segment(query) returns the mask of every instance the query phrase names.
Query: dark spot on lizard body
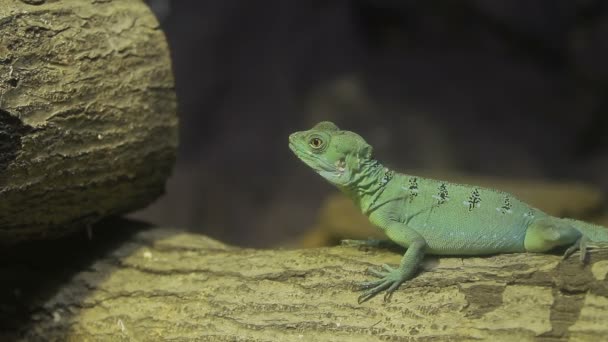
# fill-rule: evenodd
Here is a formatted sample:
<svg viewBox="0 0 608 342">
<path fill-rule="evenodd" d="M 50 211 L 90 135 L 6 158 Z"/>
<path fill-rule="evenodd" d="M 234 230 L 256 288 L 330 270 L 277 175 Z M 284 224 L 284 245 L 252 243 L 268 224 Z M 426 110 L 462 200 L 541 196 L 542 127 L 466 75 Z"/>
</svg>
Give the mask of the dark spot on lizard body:
<svg viewBox="0 0 608 342">
<path fill-rule="evenodd" d="M 479 208 L 482 200 L 478 189 L 476 187 L 473 192 L 470 196 L 468 200 L 464 202 L 464 204 L 469 206 L 469 211 L 471 211 L 475 208 Z"/>
<path fill-rule="evenodd" d="M 384 186 L 393 178 L 394 172 L 394 171 L 386 169 L 385 168 L 385 173 L 381 180 L 381 185 Z"/>
<path fill-rule="evenodd" d="M 502 213 L 503 214 L 511 214 L 512 212 L 512 205 L 509 196 L 505 196 L 503 205 L 500 207 L 495 209 L 498 211 Z"/>
<path fill-rule="evenodd" d="M 441 183 L 441 184 L 439 187 L 439 191 L 438 195 L 434 196 L 437 200 L 438 201 L 437 204 L 440 205 L 448 201 L 449 199 L 449 193 L 447 187 L 445 183 Z"/>
<path fill-rule="evenodd" d="M 409 180 L 409 188 L 408 188 L 410 195 L 410 204 L 414 199 L 414 198 L 418 196 L 419 188 L 417 180 L 418 179 L 414 177 Z"/>
</svg>

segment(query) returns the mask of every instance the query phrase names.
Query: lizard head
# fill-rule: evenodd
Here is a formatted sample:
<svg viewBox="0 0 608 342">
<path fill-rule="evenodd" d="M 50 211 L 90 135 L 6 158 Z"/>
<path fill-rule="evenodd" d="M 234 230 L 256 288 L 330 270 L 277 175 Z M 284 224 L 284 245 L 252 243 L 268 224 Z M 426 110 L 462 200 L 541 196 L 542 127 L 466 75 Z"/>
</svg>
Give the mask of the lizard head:
<svg viewBox="0 0 608 342">
<path fill-rule="evenodd" d="M 356 133 L 344 130 L 340 130 L 335 124 L 325 121 L 317 124 L 312 129 L 291 134 L 289 138 L 289 147 L 297 157 L 331 183 L 338 186 L 346 186 L 353 180 L 353 176 L 358 172 L 365 161 L 371 160 L 372 156 L 372 147 L 366 143 L 364 139 Z"/>
</svg>

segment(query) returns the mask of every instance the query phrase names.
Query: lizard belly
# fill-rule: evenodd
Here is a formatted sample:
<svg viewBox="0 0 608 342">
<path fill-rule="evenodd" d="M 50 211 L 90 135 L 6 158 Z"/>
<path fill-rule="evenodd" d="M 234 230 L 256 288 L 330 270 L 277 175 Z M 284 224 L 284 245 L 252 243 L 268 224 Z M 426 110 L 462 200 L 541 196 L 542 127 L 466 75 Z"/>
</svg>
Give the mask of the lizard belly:
<svg viewBox="0 0 608 342">
<path fill-rule="evenodd" d="M 474 215 L 455 217 L 448 215 L 434 215 L 423 219 L 413 219 L 407 224 L 424 237 L 427 243 L 427 253 L 443 255 L 447 254 L 458 255 L 470 255 L 503 253 L 524 252 L 524 241 L 528 222 L 525 218 L 498 216 L 491 219 L 478 220 Z"/>
</svg>

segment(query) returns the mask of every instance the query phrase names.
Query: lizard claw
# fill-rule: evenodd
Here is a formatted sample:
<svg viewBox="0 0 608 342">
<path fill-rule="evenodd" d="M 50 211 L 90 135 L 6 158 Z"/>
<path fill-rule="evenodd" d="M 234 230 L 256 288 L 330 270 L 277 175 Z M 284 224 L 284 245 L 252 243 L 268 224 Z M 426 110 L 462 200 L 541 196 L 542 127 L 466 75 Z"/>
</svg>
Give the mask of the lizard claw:
<svg viewBox="0 0 608 342">
<path fill-rule="evenodd" d="M 390 302 L 390 301 L 395 290 L 391 290 L 391 288 L 394 286 L 390 286 L 392 287 L 388 289 L 387 290 L 384 295 L 383 301 L 386 302 Z"/>
<path fill-rule="evenodd" d="M 367 273 L 379 278 L 384 278 L 388 277 L 390 273 L 396 272 L 396 269 L 393 268 L 386 264 L 384 264 L 381 266 L 384 271 L 380 271 L 370 268 L 368 268 Z"/>
<path fill-rule="evenodd" d="M 566 250 L 561 260 L 565 260 L 578 250 L 580 250 L 580 260 L 583 264 L 585 262 L 588 252 L 588 245 L 589 239 L 587 236 L 583 236 L 577 240 L 573 245 Z"/>
<path fill-rule="evenodd" d="M 381 267 L 386 271 L 389 273 L 392 273 L 397 272 L 397 269 L 393 268 L 390 266 L 386 264 L 382 264 Z"/>
<path fill-rule="evenodd" d="M 368 268 L 368 272 L 381 279 L 377 280 L 364 282 L 359 284 L 359 288 L 364 291 L 358 298 L 358 303 L 360 304 L 374 297 L 382 291 L 386 290 L 384 297 L 385 302 L 389 301 L 394 292 L 407 278 L 402 270 L 393 268 L 385 264 L 381 267 L 386 271 L 379 271 Z"/>
<path fill-rule="evenodd" d="M 390 287 L 392 283 L 391 281 L 385 279 L 374 282 L 370 282 L 362 284 L 362 287 L 369 288 L 358 297 L 358 303 L 360 304 L 374 297 L 382 291 Z"/>
<path fill-rule="evenodd" d="M 360 290 L 366 290 L 371 289 L 377 287 L 385 282 L 384 278 L 379 280 L 362 282 L 358 286 Z"/>
</svg>

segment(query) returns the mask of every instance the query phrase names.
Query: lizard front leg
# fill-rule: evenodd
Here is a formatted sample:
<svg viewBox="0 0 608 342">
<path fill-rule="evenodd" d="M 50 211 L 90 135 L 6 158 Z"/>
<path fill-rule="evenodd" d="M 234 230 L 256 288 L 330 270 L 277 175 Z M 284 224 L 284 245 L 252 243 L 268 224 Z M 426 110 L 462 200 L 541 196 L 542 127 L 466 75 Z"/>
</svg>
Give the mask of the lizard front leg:
<svg viewBox="0 0 608 342">
<path fill-rule="evenodd" d="M 405 281 L 413 278 L 421 261 L 422 261 L 427 243 L 421 235 L 401 222 L 391 221 L 383 227 L 388 238 L 400 246 L 407 248 L 398 268 L 393 268 L 385 264 L 381 266 L 385 271 L 370 270 L 370 273 L 381 279 L 378 280 L 365 282 L 361 284 L 361 289 L 367 290 L 357 299 L 360 304 L 372 298 L 382 291 L 386 290 L 384 301 L 388 300 L 394 291 Z"/>
</svg>

